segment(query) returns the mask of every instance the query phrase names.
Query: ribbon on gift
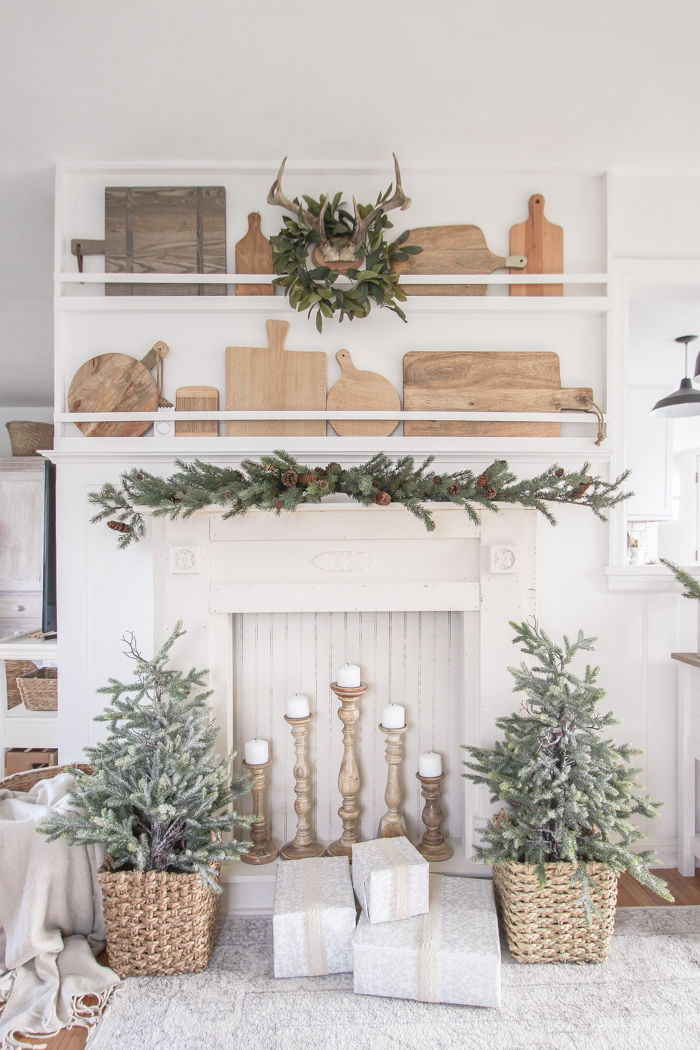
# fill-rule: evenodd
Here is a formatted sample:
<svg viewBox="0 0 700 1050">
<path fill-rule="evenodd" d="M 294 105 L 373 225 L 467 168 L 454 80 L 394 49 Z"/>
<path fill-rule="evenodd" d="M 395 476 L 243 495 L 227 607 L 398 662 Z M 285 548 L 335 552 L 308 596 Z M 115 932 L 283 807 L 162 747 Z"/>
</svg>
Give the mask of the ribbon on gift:
<svg viewBox="0 0 700 1050">
<path fill-rule="evenodd" d="M 395 839 L 378 839 L 377 844 L 392 867 L 390 912 L 391 920 L 398 920 L 410 917 L 410 881 L 411 869 L 404 855 L 400 850 Z"/>
<path fill-rule="evenodd" d="M 302 877 L 302 894 L 308 963 L 308 977 L 328 974 L 328 965 L 325 938 L 323 887 L 323 858 L 311 858 L 303 861 L 300 866 Z"/>
<path fill-rule="evenodd" d="M 442 910 L 441 893 L 442 877 L 438 875 L 430 875 L 429 911 L 421 916 L 420 948 L 419 957 L 419 990 L 418 999 L 427 1002 L 439 1002 L 438 977 L 438 959 Z"/>
</svg>

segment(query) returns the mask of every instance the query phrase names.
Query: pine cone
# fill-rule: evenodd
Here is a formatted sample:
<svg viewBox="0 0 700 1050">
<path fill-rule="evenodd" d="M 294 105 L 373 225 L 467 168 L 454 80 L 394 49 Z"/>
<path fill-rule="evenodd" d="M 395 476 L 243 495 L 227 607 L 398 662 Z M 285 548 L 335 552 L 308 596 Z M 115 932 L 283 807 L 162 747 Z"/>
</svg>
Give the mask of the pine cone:
<svg viewBox="0 0 700 1050">
<path fill-rule="evenodd" d="M 284 506 L 284 504 L 282 500 L 276 500 L 274 504 L 274 508 L 277 510 L 282 510 Z"/>
<path fill-rule="evenodd" d="M 298 479 L 298 475 L 294 470 L 289 470 L 284 472 L 281 478 L 283 485 L 288 486 L 294 486 Z"/>
<path fill-rule="evenodd" d="M 563 477 L 565 472 L 563 468 L 558 468 L 555 472 L 555 476 L 559 478 Z"/>
<path fill-rule="evenodd" d="M 230 489 L 229 491 L 228 489 L 223 491 L 221 495 L 222 499 L 226 500 L 230 499 L 231 495 Z"/>
<path fill-rule="evenodd" d="M 592 479 L 588 481 L 583 483 L 576 489 L 571 493 L 571 499 L 576 500 L 582 497 L 585 493 L 591 486 L 593 482 Z"/>
<path fill-rule="evenodd" d="M 140 481 L 141 480 L 143 480 L 143 476 L 144 477 L 142 473 L 137 473 L 136 475 L 136 479 Z"/>
<path fill-rule="evenodd" d="M 114 520 L 110 520 L 107 522 L 108 528 L 109 527 L 115 531 L 122 533 L 128 533 L 132 531 L 132 526 L 131 526 L 125 522 L 121 522 Z"/>
<path fill-rule="evenodd" d="M 381 485 L 379 481 L 373 478 L 372 483 L 372 487 L 376 489 L 381 490 Z"/>
<path fill-rule="evenodd" d="M 267 465 L 266 463 L 264 468 L 266 472 L 271 472 L 275 469 L 273 465 L 268 463 Z"/>
<path fill-rule="evenodd" d="M 388 506 L 392 502 L 390 494 L 383 491 L 379 491 L 375 496 L 373 502 L 379 506 Z"/>
<path fill-rule="evenodd" d="M 320 477 L 324 477 L 327 473 L 327 469 L 322 467 L 315 467 L 314 470 L 315 474 Z"/>
<path fill-rule="evenodd" d="M 460 486 L 458 483 L 454 483 L 448 487 L 448 495 L 457 495 L 460 491 Z"/>
<path fill-rule="evenodd" d="M 177 497 L 175 494 L 171 494 L 171 495 L 167 497 L 169 501 L 175 505 L 177 505 L 181 503 L 182 502 L 181 498 Z"/>
<path fill-rule="evenodd" d="M 442 480 L 441 476 L 436 475 L 434 475 L 432 479 L 433 484 L 437 486 L 442 484 Z"/>
<path fill-rule="evenodd" d="M 476 483 L 478 487 L 483 488 L 488 486 L 488 479 L 485 471 L 477 479 Z"/>
<path fill-rule="evenodd" d="M 497 495 L 497 490 L 492 486 L 488 486 L 483 489 L 483 493 L 486 498 L 490 500 L 494 500 Z"/>
<path fill-rule="evenodd" d="M 326 469 L 327 472 L 332 470 L 333 469 L 337 468 L 338 470 L 342 470 L 341 466 L 339 463 L 335 462 L 330 462 L 332 463 L 329 463 Z"/>
<path fill-rule="evenodd" d="M 321 490 L 326 490 L 330 487 L 328 482 L 324 480 L 320 480 L 318 483 L 318 488 Z"/>
<path fill-rule="evenodd" d="M 318 480 L 316 474 L 312 473 L 305 473 L 300 475 L 299 476 L 299 481 L 302 485 L 306 486 L 310 485 Z"/>
</svg>

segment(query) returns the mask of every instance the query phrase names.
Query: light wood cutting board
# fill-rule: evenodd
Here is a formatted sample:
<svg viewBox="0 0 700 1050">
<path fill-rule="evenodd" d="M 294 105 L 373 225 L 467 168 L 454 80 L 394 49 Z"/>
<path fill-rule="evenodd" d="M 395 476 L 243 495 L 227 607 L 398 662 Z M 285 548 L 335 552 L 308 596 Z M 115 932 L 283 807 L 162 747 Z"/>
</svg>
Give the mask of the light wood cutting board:
<svg viewBox="0 0 700 1050">
<path fill-rule="evenodd" d="M 510 232 L 510 254 L 524 254 L 527 258 L 527 264 L 522 272 L 529 273 L 546 274 L 563 273 L 563 228 L 549 222 L 544 215 L 545 200 L 543 194 L 534 194 L 529 201 L 529 217 L 525 222 L 512 226 Z M 510 285 L 510 296 L 563 296 L 563 285 Z"/>
<path fill-rule="evenodd" d="M 326 410 L 326 354 L 321 352 L 285 351 L 284 346 L 290 326 L 287 321 L 267 320 L 266 325 L 270 347 L 226 347 L 226 410 Z M 227 421 L 227 436 L 326 436 L 325 420 L 294 421 Z"/>
<path fill-rule="evenodd" d="M 245 236 L 235 244 L 235 265 L 236 273 L 257 274 L 273 274 L 273 255 L 269 240 L 261 233 L 261 217 L 259 213 L 255 212 L 248 215 L 249 229 Z M 236 295 L 274 295 L 274 286 L 270 284 L 236 284 L 235 289 Z"/>
<path fill-rule="evenodd" d="M 400 398 L 396 390 L 388 380 L 376 373 L 356 369 L 347 350 L 340 350 L 336 355 L 342 371 L 341 379 L 336 382 L 328 394 L 327 403 L 328 410 L 346 411 L 361 410 L 374 411 L 387 410 L 400 411 Z M 389 436 L 398 426 L 397 420 L 330 420 L 331 426 L 339 436 Z"/>
<path fill-rule="evenodd" d="M 218 411 L 219 401 L 219 394 L 217 389 L 209 386 L 189 386 L 176 389 L 176 411 Z M 175 423 L 175 436 L 211 436 L 218 437 L 219 431 L 218 420 L 192 420 Z"/>
<path fill-rule="evenodd" d="M 150 372 L 155 366 L 159 357 L 163 358 L 170 352 L 165 342 L 159 341 L 140 362 L 131 356 L 118 353 L 102 354 L 87 361 L 76 373 L 70 385 L 68 396 L 68 412 L 157 412 L 159 399 L 157 385 Z M 123 422 L 99 422 L 75 423 L 86 436 L 110 437 L 141 436 L 153 425 L 149 422 L 127 421 Z"/>
<path fill-rule="evenodd" d="M 549 352 L 414 352 L 404 355 L 404 410 L 409 411 L 482 411 L 553 412 L 565 409 L 582 409 L 593 396 L 591 388 L 561 388 L 559 355 Z M 560 424 L 512 421 L 477 422 L 445 421 L 404 421 L 405 436 L 560 436 Z"/>
<path fill-rule="evenodd" d="M 525 259 L 496 256 L 489 250 L 482 229 L 473 225 L 453 225 L 412 229 L 407 243 L 420 246 L 423 250 L 420 254 L 409 256 L 408 260 L 394 264 L 393 271 L 402 274 L 489 274 L 495 270 L 510 267 L 521 269 L 525 266 Z M 406 295 L 485 295 L 487 289 L 485 285 L 401 285 Z"/>
</svg>

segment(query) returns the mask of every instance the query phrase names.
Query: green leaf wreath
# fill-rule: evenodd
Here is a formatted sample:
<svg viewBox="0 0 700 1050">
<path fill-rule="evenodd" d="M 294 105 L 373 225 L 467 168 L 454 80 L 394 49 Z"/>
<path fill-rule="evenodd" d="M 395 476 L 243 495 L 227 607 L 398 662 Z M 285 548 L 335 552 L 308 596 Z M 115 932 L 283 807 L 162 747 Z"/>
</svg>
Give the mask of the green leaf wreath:
<svg viewBox="0 0 700 1050">
<path fill-rule="evenodd" d="M 351 215 L 342 202 L 342 193 L 323 196 L 318 200 L 302 194 L 306 207 L 296 198 L 291 201 L 280 191 L 284 162 L 267 200 L 293 212 L 296 218 L 285 217 L 284 226 L 278 235 L 271 237 L 274 273 L 281 275 L 272 282 L 283 287 L 292 307 L 299 311 L 308 310 L 309 318 L 315 309 L 317 330 L 321 333 L 324 318 L 330 319 L 339 312 L 339 320 L 368 317 L 373 303 L 393 311 L 405 322 L 407 318 L 398 303 L 406 301 L 406 295 L 398 284 L 401 275 L 391 272 L 394 264 L 422 251 L 419 246 L 406 244 L 411 232 L 407 231 L 388 244 L 383 232 L 394 227 L 385 213 L 395 207 L 407 208 L 411 203 L 401 189 L 399 168 L 396 162 L 396 191 L 393 183 L 378 197 L 375 205 L 354 203 L 355 215 Z M 365 267 L 334 268 L 332 264 L 308 267 L 309 254 L 317 246 L 328 250 L 327 254 L 343 257 L 342 246 L 351 245 L 350 260 L 355 259 Z M 349 279 L 349 286 L 337 283 L 344 269 L 343 276 Z"/>
<path fill-rule="evenodd" d="M 630 472 L 626 471 L 612 483 L 590 475 L 588 462 L 580 470 L 568 471 L 555 464 L 532 479 L 517 479 L 504 460 L 496 460 L 478 475 L 469 469 L 437 474 L 431 468 L 433 455 L 416 468 L 413 456 L 402 457 L 395 462 L 380 452 L 364 463 L 346 469 L 336 462 L 313 468 L 302 464 L 282 450 L 256 460 L 244 459 L 239 468 L 176 460 L 179 470 L 168 478 L 161 478 L 136 467 L 121 475 L 120 485 L 105 484 L 100 490 L 89 494 L 89 502 L 100 509 L 91 522 L 103 521 L 120 534 L 119 547 L 123 548 L 145 536 L 145 522 L 139 508 L 148 508 L 155 516 L 186 517 L 211 505 L 223 508 L 225 518 L 241 516 L 253 508 L 277 512 L 294 511 L 299 505 L 318 504 L 326 496 L 339 492 L 367 507 L 398 503 L 418 517 L 430 532 L 436 527 L 426 503 L 453 503 L 463 508 L 474 522 L 479 524 L 478 506 L 497 512 L 499 503 L 534 507 L 553 524 L 557 524 L 548 503 L 564 503 L 587 506 L 602 520 L 606 520 L 602 510 L 615 506 L 633 493 L 620 491 Z"/>
</svg>

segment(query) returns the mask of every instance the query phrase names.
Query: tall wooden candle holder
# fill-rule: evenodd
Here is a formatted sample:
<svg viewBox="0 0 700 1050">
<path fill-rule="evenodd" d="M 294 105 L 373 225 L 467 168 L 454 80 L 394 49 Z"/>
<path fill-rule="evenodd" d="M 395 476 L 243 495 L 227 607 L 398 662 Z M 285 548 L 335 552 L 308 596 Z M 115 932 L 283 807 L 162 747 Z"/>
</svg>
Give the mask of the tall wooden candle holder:
<svg viewBox="0 0 700 1050">
<path fill-rule="evenodd" d="M 398 774 L 400 765 L 403 759 L 403 737 L 408 727 L 388 729 L 380 723 L 379 728 L 386 736 L 386 747 L 385 758 L 388 766 L 387 779 L 387 784 L 384 797 L 388 808 L 387 813 L 380 819 L 378 834 L 378 838 L 386 838 L 406 836 L 405 818 L 398 812 L 402 800 Z"/>
<path fill-rule="evenodd" d="M 441 828 L 444 817 L 439 801 L 441 794 L 441 783 L 444 778 L 444 774 L 438 777 L 425 777 L 417 773 L 416 777 L 420 780 L 422 797 L 426 800 L 422 815 L 426 830 L 420 843 L 417 848 L 428 861 L 438 862 L 447 860 L 453 856 L 453 849 L 445 840 Z"/>
<path fill-rule="evenodd" d="M 357 799 L 360 787 L 360 778 L 354 751 L 355 725 L 360 716 L 357 702 L 368 686 L 363 684 L 357 687 L 349 688 L 340 687 L 335 683 L 331 683 L 331 688 L 341 702 L 338 715 L 343 724 L 343 739 L 344 751 L 338 779 L 339 790 L 343 798 L 343 803 L 338 812 L 343 824 L 343 831 L 341 837 L 330 844 L 327 851 L 329 856 L 346 856 L 352 860 L 352 845 L 357 842 L 360 809 Z"/>
<path fill-rule="evenodd" d="M 309 811 L 311 807 L 309 787 L 309 778 L 310 770 L 306 759 L 308 724 L 313 716 L 309 715 L 302 718 L 291 718 L 285 715 L 285 720 L 291 725 L 295 748 L 295 763 L 294 768 L 296 801 L 294 806 L 297 817 L 297 831 L 294 840 L 284 845 L 279 851 L 281 859 L 288 860 L 321 857 L 325 852 L 324 847 L 312 839 Z"/>
<path fill-rule="evenodd" d="M 257 764 L 250 764 L 244 761 L 242 765 L 250 771 L 252 779 L 251 787 L 254 814 L 257 819 L 251 826 L 250 833 L 253 845 L 247 853 L 241 855 L 241 860 L 247 863 L 256 865 L 269 863 L 276 859 L 279 851 L 269 838 L 269 829 L 264 807 L 264 791 L 266 776 L 265 770 L 273 764 L 271 759 L 267 763 Z"/>
</svg>

